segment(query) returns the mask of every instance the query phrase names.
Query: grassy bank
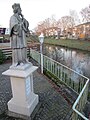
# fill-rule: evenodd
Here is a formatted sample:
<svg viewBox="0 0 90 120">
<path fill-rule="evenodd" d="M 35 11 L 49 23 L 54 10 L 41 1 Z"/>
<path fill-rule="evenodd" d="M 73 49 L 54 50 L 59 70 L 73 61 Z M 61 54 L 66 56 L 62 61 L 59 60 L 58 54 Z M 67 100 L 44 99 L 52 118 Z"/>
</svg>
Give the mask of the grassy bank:
<svg viewBox="0 0 90 120">
<path fill-rule="evenodd" d="M 90 51 L 90 41 L 76 40 L 60 40 L 59 38 L 59 40 L 48 38 L 46 38 L 44 42 L 44 43 L 48 43 L 49 44 L 62 46 L 71 48 L 83 50 L 88 51 Z"/>
</svg>

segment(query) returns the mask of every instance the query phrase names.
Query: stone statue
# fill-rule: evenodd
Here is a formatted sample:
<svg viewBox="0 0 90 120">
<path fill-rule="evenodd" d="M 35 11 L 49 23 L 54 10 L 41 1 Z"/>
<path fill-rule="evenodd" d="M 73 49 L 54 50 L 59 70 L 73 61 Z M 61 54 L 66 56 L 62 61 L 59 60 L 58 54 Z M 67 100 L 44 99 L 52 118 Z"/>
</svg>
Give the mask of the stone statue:
<svg viewBox="0 0 90 120">
<path fill-rule="evenodd" d="M 22 10 L 21 9 L 20 4 L 14 3 L 14 5 L 12 5 L 13 10 L 14 14 L 11 16 L 10 21 L 10 37 L 12 52 L 12 65 L 16 66 L 18 65 L 25 64 L 27 61 L 27 45 L 26 38 L 29 34 L 29 28 L 28 30 L 29 24 L 29 23 L 24 17 L 22 14 Z"/>
</svg>

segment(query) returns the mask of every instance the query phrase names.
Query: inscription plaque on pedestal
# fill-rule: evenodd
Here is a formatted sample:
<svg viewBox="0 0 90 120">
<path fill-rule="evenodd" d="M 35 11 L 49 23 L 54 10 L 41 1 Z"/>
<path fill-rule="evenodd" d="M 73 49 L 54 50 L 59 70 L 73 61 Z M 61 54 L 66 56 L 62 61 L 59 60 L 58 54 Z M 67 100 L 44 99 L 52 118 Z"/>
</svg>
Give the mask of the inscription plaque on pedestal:
<svg viewBox="0 0 90 120">
<path fill-rule="evenodd" d="M 26 81 L 25 85 L 26 83 L 26 95 L 27 97 L 30 93 L 30 78 L 27 78 Z"/>
</svg>

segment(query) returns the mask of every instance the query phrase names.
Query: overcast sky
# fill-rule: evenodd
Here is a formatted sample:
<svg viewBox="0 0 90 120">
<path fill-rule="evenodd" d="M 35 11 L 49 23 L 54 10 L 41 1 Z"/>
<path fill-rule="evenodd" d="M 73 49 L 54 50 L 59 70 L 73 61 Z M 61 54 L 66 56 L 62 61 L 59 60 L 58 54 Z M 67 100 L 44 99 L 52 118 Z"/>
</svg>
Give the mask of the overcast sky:
<svg viewBox="0 0 90 120">
<path fill-rule="evenodd" d="M 86 7 L 90 4 L 90 0 L 0 0 L 0 25 L 3 27 L 9 27 L 9 21 L 10 17 L 13 13 L 12 6 L 14 3 L 20 3 L 22 11 L 22 13 L 24 16 L 29 22 L 30 26 L 29 28 L 31 29 L 35 28 L 38 22 L 42 21 L 47 18 L 53 16 L 51 15 L 55 15 L 56 19 L 58 19 L 62 17 L 62 16 L 69 15 L 69 10 L 72 9 L 70 10 L 75 10 L 79 13 L 81 9 Z"/>
</svg>

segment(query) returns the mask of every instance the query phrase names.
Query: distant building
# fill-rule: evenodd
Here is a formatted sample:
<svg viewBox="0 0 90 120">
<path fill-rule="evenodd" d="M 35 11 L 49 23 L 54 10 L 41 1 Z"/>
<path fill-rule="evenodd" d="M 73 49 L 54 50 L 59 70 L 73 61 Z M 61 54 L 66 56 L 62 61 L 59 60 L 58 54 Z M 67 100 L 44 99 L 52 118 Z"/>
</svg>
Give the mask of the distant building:
<svg viewBox="0 0 90 120">
<path fill-rule="evenodd" d="M 5 35 L 6 28 L 4 28 L 0 27 L 0 35 Z"/>
<path fill-rule="evenodd" d="M 66 33 L 67 37 L 73 39 L 73 38 L 76 39 L 80 39 L 85 40 L 86 39 L 90 39 L 90 22 L 85 22 L 87 23 L 80 24 L 76 26 L 75 26 L 72 28 L 68 28 L 66 31 Z"/>
<path fill-rule="evenodd" d="M 76 33 L 80 39 L 90 39 L 90 22 L 86 22 L 86 23 L 81 24 L 77 26 L 75 26 L 76 32 Z"/>
<path fill-rule="evenodd" d="M 10 29 L 8 28 L 6 28 L 5 33 L 5 35 L 9 35 L 10 33 Z"/>
<path fill-rule="evenodd" d="M 10 31 L 9 28 L 5 28 L 1 27 L 0 30 L 0 35 L 9 35 Z"/>
<path fill-rule="evenodd" d="M 9 28 L 6 28 L 0 27 L 0 43 L 5 43 L 10 42 L 9 34 L 10 32 Z"/>
</svg>

